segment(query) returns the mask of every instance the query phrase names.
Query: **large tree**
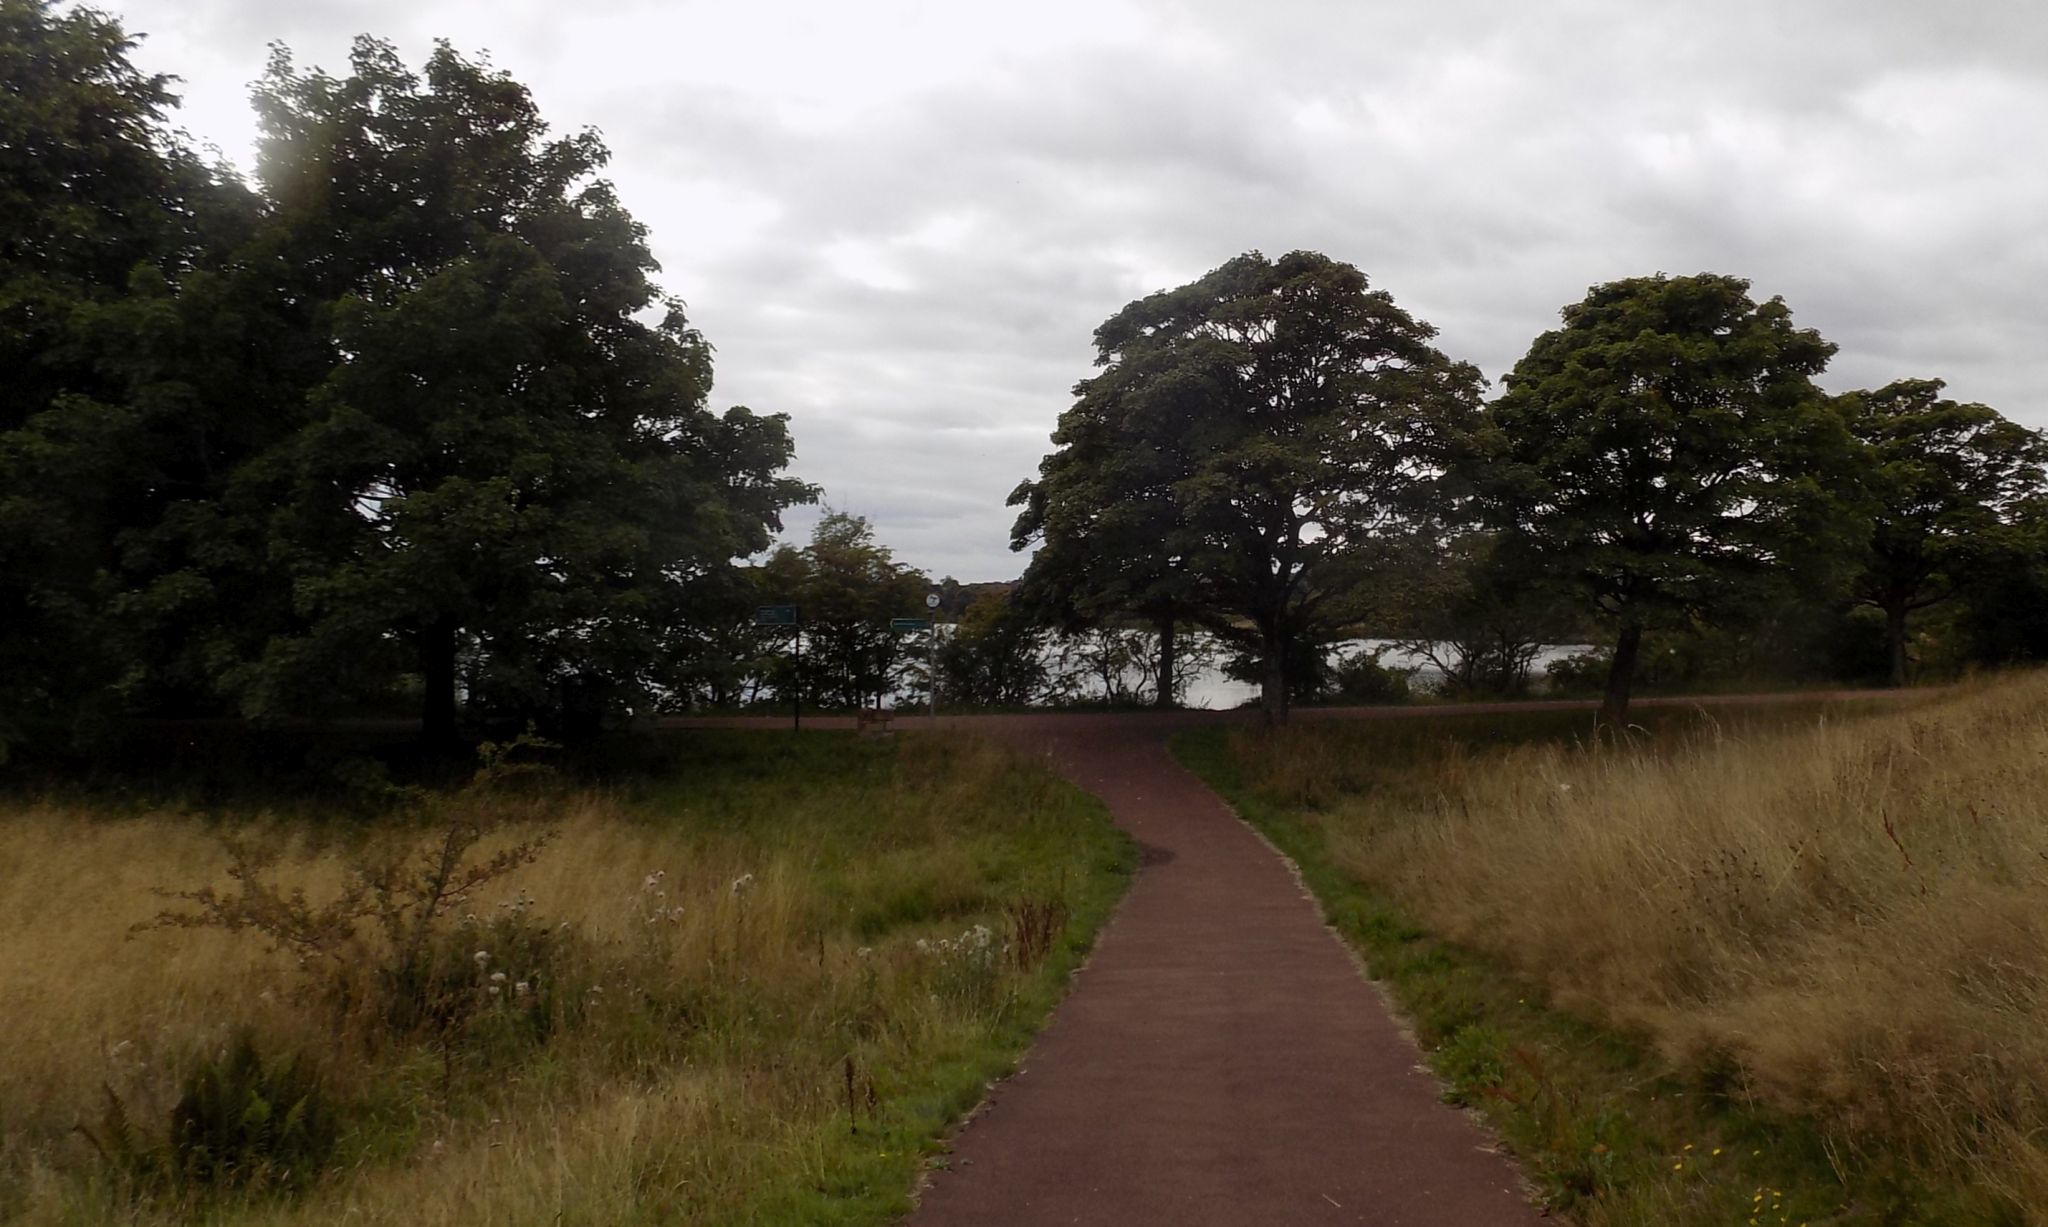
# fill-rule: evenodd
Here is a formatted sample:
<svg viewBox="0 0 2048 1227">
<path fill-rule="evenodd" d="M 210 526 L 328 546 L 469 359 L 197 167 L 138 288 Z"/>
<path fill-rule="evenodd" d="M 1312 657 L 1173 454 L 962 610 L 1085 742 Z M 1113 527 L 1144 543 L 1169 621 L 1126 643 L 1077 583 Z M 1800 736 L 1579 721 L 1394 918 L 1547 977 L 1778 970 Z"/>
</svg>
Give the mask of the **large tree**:
<svg viewBox="0 0 2048 1227">
<path fill-rule="evenodd" d="M 256 91 L 264 132 L 260 169 L 273 217 L 257 254 L 290 283 L 330 361 L 308 398 L 307 423 L 268 470 L 290 484 L 284 510 L 271 520 L 277 550 L 291 560 L 300 630 L 274 639 L 248 681 L 258 709 L 292 705 L 364 655 L 402 646 L 421 679 L 426 736 L 443 741 L 453 733 L 459 687 L 504 709 L 539 712 L 587 706 L 593 693 L 645 698 L 659 677 L 665 628 L 688 615 L 696 589 L 718 589 L 733 559 L 766 548 L 782 509 L 811 491 L 780 473 L 792 454 L 783 418 L 707 410 L 711 350 L 673 301 L 659 297 L 644 233 L 599 176 L 608 154 L 593 133 L 552 137 L 524 86 L 441 45 L 416 75 L 382 42 L 358 40 L 347 78 L 300 70 L 280 51 Z"/>
<path fill-rule="evenodd" d="M 2013 508 L 2006 528 L 1997 535 L 1988 556 L 1974 560 L 1962 623 L 1974 658 L 2000 665 L 2048 660 L 2048 491 L 2026 499 Z"/>
<path fill-rule="evenodd" d="M 203 166 L 172 132 L 170 78 L 141 73 L 128 57 L 134 43 L 115 21 L 85 8 L 60 12 L 45 0 L 0 0 L 0 292 L 0 758 L 10 742 L 32 735 L 62 742 L 88 734 L 156 678 L 158 610 L 136 596 L 157 571 L 156 545 L 183 508 L 218 494 L 224 474 L 241 452 L 194 403 L 205 371 L 236 364 L 207 350 L 221 342 L 217 295 L 185 289 L 213 274 L 253 217 L 253 203 L 239 184 Z"/>
<path fill-rule="evenodd" d="M 60 12 L 50 0 L 0 0 L 0 187 L 0 427 L 9 431 L 62 397 L 118 391 L 118 381 L 101 377 L 83 313 L 124 296 L 138 268 L 173 275 L 197 258 L 203 244 L 196 207 L 213 186 L 211 176 L 171 132 L 167 116 L 176 103 L 169 76 L 143 74 L 129 58 L 135 43 L 116 21 L 88 8 Z"/>
<path fill-rule="evenodd" d="M 1868 450 L 1863 485 L 1875 512 L 1866 563 L 1855 584 L 1857 598 L 1884 613 L 1891 682 L 1898 687 L 1908 683 L 1908 621 L 1912 614 L 1954 598 L 1970 573 L 1989 559 L 2011 555 L 2006 538 L 2013 536 L 2013 511 L 2025 498 L 2041 493 L 2048 446 L 2040 434 L 2010 421 L 1988 406 L 1942 398 L 1943 382 L 1936 380 L 1899 380 L 1877 390 L 1848 393 L 1837 401 L 1857 440 Z"/>
<path fill-rule="evenodd" d="M 1610 620 L 1616 637 L 1600 719 L 1611 728 L 1624 722 L 1644 628 L 1729 616 L 1771 584 L 1822 582 L 1831 559 L 1843 557 L 1853 525 L 1840 496 L 1849 482 L 1850 444 L 1841 419 L 1813 382 L 1836 349 L 1813 330 L 1796 328 L 1782 299 L 1753 303 L 1745 279 L 1705 274 L 1632 278 L 1594 287 L 1583 301 L 1562 309 L 1563 327 L 1540 335 L 1506 380 L 1506 393 L 1491 406 L 1492 443 L 1486 476 L 1506 548 L 1542 572 L 1572 585 L 1589 610 Z"/>
<path fill-rule="evenodd" d="M 1020 483 L 1008 500 L 1021 509 L 1012 531 L 1011 549 L 1020 551 L 1038 545 L 1014 598 L 1018 606 L 1069 635 L 1140 621 L 1155 631 L 1157 676 L 1172 678 L 1179 672 L 1180 625 L 1201 615 L 1187 559 L 1165 547 L 1180 537 L 1187 526 L 1177 487 L 1191 469 L 1185 439 L 1168 419 L 1130 412 L 1130 401 L 1141 395 L 1150 376 L 1135 365 L 1116 364 L 1075 386 L 1075 403 L 1061 417 L 1037 478 Z M 1172 707 L 1177 694 L 1171 685 L 1157 688 L 1155 706 Z M 1154 404 L 1166 409 L 1163 395 Z"/>
<path fill-rule="evenodd" d="M 430 737 L 448 738 L 460 690 L 499 709 L 553 715 L 646 699 L 674 681 L 678 626 L 731 612 L 734 559 L 766 548 L 782 508 L 812 492 L 783 473 L 792 452 L 784 418 L 707 409 L 710 348 L 654 286 L 644 234 L 599 176 L 607 153 L 593 134 L 551 138 L 523 86 L 441 47 L 416 76 L 381 42 L 359 40 L 346 78 L 297 70 L 281 51 L 256 93 L 264 133 L 259 193 L 199 164 L 167 131 L 168 81 L 135 71 L 120 27 L 84 9 L 61 15 L 40 0 L 0 0 L 0 470 L 0 750 L 28 730 L 51 734 L 123 712 L 317 713 L 356 698 L 383 701 L 417 678 Z"/>
<path fill-rule="evenodd" d="M 1079 590 L 1099 593 L 1169 584 L 1213 629 L 1248 640 L 1261 657 L 1263 705 L 1269 721 L 1286 717 L 1289 645 L 1309 644 L 1354 616 L 1372 568 L 1389 545 L 1441 510 L 1443 474 L 1477 417 L 1481 378 L 1474 367 L 1449 360 L 1430 343 L 1435 331 L 1403 311 L 1356 268 L 1313 252 L 1293 252 L 1275 261 L 1253 251 L 1192 283 L 1136 301 L 1105 322 L 1094 336 L 1102 373 L 1082 385 L 1042 472 L 1043 528 L 1056 565 L 1075 568 Z"/>
</svg>

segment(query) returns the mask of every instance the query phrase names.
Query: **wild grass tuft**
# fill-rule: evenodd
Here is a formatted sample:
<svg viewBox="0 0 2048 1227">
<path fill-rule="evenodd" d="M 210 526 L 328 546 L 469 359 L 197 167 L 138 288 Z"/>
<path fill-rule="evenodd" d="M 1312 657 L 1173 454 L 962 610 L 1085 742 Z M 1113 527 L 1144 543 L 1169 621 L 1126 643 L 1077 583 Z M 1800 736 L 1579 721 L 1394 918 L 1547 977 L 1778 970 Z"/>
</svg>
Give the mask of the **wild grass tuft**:
<svg viewBox="0 0 2048 1227">
<path fill-rule="evenodd" d="M 691 733 L 670 770 L 605 791 L 503 779 L 374 823 L 314 823 L 255 812 L 102 814 L 45 801 L 0 813 L 0 984 L 8 985 L 8 1043 L 0 1055 L 0 1219 L 30 1223 L 474 1223 L 877 1223 L 899 1212 L 938 1137 L 1019 1054 L 1119 893 L 1131 856 L 1098 805 L 1033 765 L 969 740 Z M 167 889 L 189 895 L 168 905 L 201 924 L 154 926 Z M 215 1163 L 204 1173 L 172 1162 L 181 1153 Z"/>
<path fill-rule="evenodd" d="M 1654 715 L 1620 747 L 1591 745 L 1576 717 L 1531 714 L 1210 734 L 1208 769 L 1299 858 L 1328 868 L 1319 890 L 1360 916 L 1332 915 L 1374 953 L 1375 971 L 1394 980 L 1459 1096 L 1502 1095 L 1556 1116 L 1556 1147 L 1529 1128 L 1535 1167 L 1556 1166 L 1553 1200 L 1572 1205 L 1571 1188 L 1610 1194 L 1576 1201 L 1586 1222 L 1715 1222 L 1701 1169 L 1731 1170 L 1734 1142 L 1708 1164 L 1663 1130 L 1755 1128 L 1835 1179 L 1815 1221 L 2048 1222 L 2048 850 L 2048 676 L 2029 674 L 1882 711 L 1824 706 Z M 1628 1149 L 1669 1144 L 1668 1164 L 1624 1199 L 1600 1168 Z M 1651 1137 L 1579 1137 L 1599 1100 L 1610 1121 Z M 1698 1116 L 1649 1101 L 1683 1095 L 1732 1115 Z M 1574 1019 L 1595 1024 L 1615 1041 L 1571 1033 Z M 1985 1199 L 1946 1200 L 1943 1188 L 1987 1191 Z M 1509 1028 L 1503 1057 L 1488 1028 Z M 1587 1103 L 1564 1104 L 1579 1079 Z M 1556 1053 L 1578 1051 L 1560 1078 Z"/>
</svg>

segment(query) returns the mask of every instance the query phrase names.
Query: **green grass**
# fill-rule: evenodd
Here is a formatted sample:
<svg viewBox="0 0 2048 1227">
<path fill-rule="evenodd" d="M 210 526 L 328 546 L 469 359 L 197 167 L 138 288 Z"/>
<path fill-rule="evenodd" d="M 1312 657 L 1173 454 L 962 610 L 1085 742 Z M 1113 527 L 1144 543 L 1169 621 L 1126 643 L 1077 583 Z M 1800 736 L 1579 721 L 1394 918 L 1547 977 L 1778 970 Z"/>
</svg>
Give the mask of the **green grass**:
<svg viewBox="0 0 2048 1227">
<path fill-rule="evenodd" d="M 335 1032 L 331 985 L 266 952 L 255 936 L 194 928 L 127 934 L 165 903 L 150 890 L 220 880 L 223 828 L 276 848 L 275 881 L 329 898 L 366 848 L 433 837 L 422 817 L 337 823 L 300 798 L 281 816 L 224 799 L 201 814 L 136 798 L 113 816 L 91 804 L 44 800 L 0 808 L 0 977 L 18 985 L 0 1077 L 0 1221 L 31 1223 L 408 1224 L 884 1224 L 903 1215 L 923 1168 L 944 1161 L 944 1135 L 1022 1055 L 1127 885 L 1135 851 L 1098 802 L 1026 759 L 967 737 L 699 730 L 673 736 L 635 772 L 506 796 L 454 798 L 458 812 L 510 811 L 509 835 L 551 826 L 560 832 L 538 860 L 479 893 L 477 925 L 451 925 L 437 947 L 463 972 L 474 949 L 488 946 L 516 976 L 538 972 L 556 999 L 538 1030 L 488 1012 L 450 1047 L 354 1022 Z M 266 1059 L 298 1053 L 313 1061 L 341 1119 L 342 1141 L 325 1174 L 301 1197 L 122 1186 L 70 1126 L 99 1120 L 106 1082 L 119 1092 L 145 1149 L 166 1145 L 165 1117 L 184 1073 L 239 1027 L 252 1028 Z M 1007 949 L 1033 922 L 1045 928 L 1044 957 L 1025 961 Z M 108 1073 L 106 1036 L 143 1036 Z M 992 935 L 982 952 L 962 940 L 980 925 Z M 501 912 L 518 891 L 533 902 Z"/>
<path fill-rule="evenodd" d="M 857 1025 L 846 1034 L 858 1078 L 872 1080 L 879 1101 L 852 1120 L 833 1119 L 805 1140 L 803 1165 L 768 1174 L 741 1214 L 750 1223 L 859 1225 L 889 1223 L 912 1208 L 908 1195 L 926 1164 L 944 1161 L 943 1135 L 979 1102 L 989 1084 L 1012 1073 L 1127 886 L 1136 851 L 1098 803 L 1034 765 L 1011 761 L 958 809 L 939 809 L 940 827 L 897 822 L 907 799 L 898 757 L 916 738 L 863 740 L 846 733 L 779 734 L 704 730 L 684 741 L 683 768 L 640 789 L 633 806 L 652 822 L 676 820 L 737 836 L 764 852 L 802 848 L 812 871 L 813 925 L 822 932 L 867 943 L 952 931 L 996 915 L 1009 900 L 1057 895 L 1071 911 L 1061 938 L 1036 973 L 1012 987 L 968 1041 L 906 1061 L 881 1058 L 864 1065 Z M 1028 822 L 990 821 L 989 807 L 1033 815 Z"/>
<path fill-rule="evenodd" d="M 1273 791 L 1253 787 L 1233 751 L 1231 729 L 1195 729 L 1175 737 L 1174 752 L 1297 865 L 1331 924 L 1399 1003 L 1451 1100 L 1481 1112 L 1516 1156 L 1546 1206 L 1581 1223 L 1660 1225 L 1771 1223 L 1851 1225 L 2010 1225 L 2023 1220 L 1990 1194 L 1930 1177 L 1905 1159 L 1847 1151 L 1811 1120 L 1766 1109 L 1743 1094 L 1730 1071 L 1708 1068 L 1676 1073 L 1660 1065 L 1640 1038 L 1603 1029 L 1550 1006 L 1541 992 L 1493 958 L 1432 936 L 1385 892 L 1341 867 L 1331 855 L 1325 809 L 1348 795 L 1377 791 L 1397 797 L 1421 784 L 1407 773 L 1417 757 L 1452 740 L 1476 755 L 1513 745 L 1586 736 L 1588 716 L 1581 712 L 1520 712 L 1504 715 L 1414 718 L 1315 730 L 1328 741 L 1320 768 Z M 1749 712 L 1640 709 L 1638 738 L 1664 737 L 1711 721 L 1794 719 L 1797 713 L 1775 706 Z"/>
</svg>

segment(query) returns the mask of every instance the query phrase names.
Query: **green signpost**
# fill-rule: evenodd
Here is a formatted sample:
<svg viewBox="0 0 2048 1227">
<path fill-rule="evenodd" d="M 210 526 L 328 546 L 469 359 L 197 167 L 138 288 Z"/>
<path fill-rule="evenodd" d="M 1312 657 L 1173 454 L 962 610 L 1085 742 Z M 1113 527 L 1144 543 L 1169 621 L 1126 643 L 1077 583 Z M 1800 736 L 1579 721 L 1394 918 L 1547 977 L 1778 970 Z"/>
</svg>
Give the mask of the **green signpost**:
<svg viewBox="0 0 2048 1227">
<path fill-rule="evenodd" d="M 793 604 L 759 606 L 754 621 L 757 626 L 787 626 L 791 628 L 793 661 L 792 682 L 792 729 L 800 731 L 801 678 L 801 633 L 797 606 Z"/>
<path fill-rule="evenodd" d="M 936 661 L 936 634 L 931 618 L 900 617 L 891 619 L 890 626 L 892 631 L 926 632 L 927 636 L 928 662 L 928 692 L 929 714 L 935 721 L 937 684 Z M 927 608 L 936 611 L 941 600 L 935 593 L 926 598 Z"/>
</svg>

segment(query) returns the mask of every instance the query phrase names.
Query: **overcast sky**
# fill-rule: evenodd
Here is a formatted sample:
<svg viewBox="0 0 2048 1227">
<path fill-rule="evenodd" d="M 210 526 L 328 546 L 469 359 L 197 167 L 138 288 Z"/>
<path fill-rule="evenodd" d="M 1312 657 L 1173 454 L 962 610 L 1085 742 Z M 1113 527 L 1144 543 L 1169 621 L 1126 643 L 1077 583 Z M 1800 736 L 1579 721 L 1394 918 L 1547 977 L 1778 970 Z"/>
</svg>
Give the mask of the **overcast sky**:
<svg viewBox="0 0 2048 1227">
<path fill-rule="evenodd" d="M 1092 329 L 1132 298 L 1190 280 L 1244 250 L 1315 249 L 1352 263 L 1441 333 L 1440 345 L 1496 378 L 1593 283 L 1655 271 L 1741 274 L 1842 347 L 1824 384 L 1835 390 L 1927 376 L 2036 427 L 2048 421 L 2048 5 L 1955 2 L 1493 3 L 1069 2 L 674 0 L 111 0 L 131 31 L 147 33 L 139 63 L 184 77 L 181 126 L 248 168 L 254 132 L 245 92 L 277 40 L 302 62 L 343 70 L 349 37 L 367 31 L 393 40 L 416 65 L 439 36 L 526 82 L 557 129 L 599 128 L 615 154 L 610 174 L 719 359 L 714 402 L 791 414 L 801 475 L 823 485 L 831 506 L 869 516 L 905 562 L 967 581 L 1015 576 L 1004 496 L 1035 469 L 1074 382 L 1090 373 Z"/>
</svg>

